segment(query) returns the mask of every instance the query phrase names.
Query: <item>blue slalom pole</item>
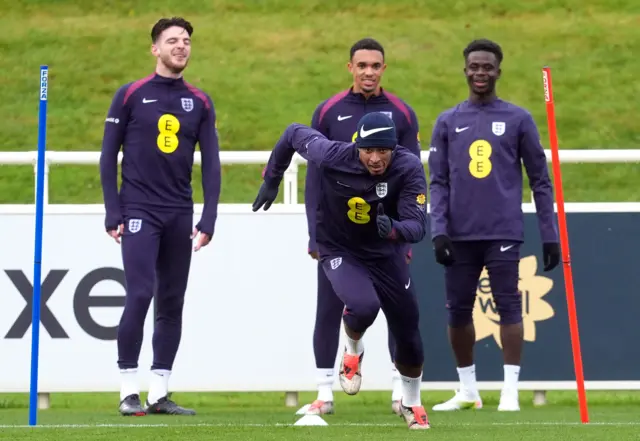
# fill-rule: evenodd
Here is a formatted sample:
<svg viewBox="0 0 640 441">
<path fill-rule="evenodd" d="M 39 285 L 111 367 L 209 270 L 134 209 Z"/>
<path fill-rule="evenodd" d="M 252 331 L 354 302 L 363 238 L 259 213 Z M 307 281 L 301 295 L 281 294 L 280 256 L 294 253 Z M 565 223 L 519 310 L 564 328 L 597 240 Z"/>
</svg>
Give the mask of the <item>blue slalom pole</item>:
<svg viewBox="0 0 640 441">
<path fill-rule="evenodd" d="M 39 353 L 40 310 L 41 300 L 41 274 L 42 252 L 43 216 L 45 159 L 46 145 L 47 110 L 48 94 L 48 66 L 43 64 L 40 68 L 38 134 L 38 148 L 36 176 L 35 234 L 33 281 L 32 338 L 31 366 L 29 409 L 29 426 L 35 426 L 37 422 L 38 377 Z"/>
</svg>

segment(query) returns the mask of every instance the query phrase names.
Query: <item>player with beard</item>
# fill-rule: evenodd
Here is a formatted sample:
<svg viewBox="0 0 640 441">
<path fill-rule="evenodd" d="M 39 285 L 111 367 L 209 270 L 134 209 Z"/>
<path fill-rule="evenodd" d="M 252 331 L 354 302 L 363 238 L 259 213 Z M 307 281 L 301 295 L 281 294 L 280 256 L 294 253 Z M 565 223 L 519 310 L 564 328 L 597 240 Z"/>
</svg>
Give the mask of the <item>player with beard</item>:
<svg viewBox="0 0 640 441">
<path fill-rule="evenodd" d="M 208 244 L 214 233 L 221 182 L 221 174 L 215 112 L 213 102 L 207 94 L 183 80 L 183 71 L 187 66 L 191 50 L 192 25 L 181 17 L 160 19 L 151 30 L 151 52 L 157 59 L 155 73 L 120 87 L 113 98 L 106 120 L 100 162 L 100 172 L 106 213 L 105 226 L 107 232 L 121 246 L 126 285 L 126 300 L 118 331 L 118 365 L 121 373 L 120 414 L 141 416 L 147 414 L 194 415 L 195 411 L 179 406 L 169 398 L 168 383 L 181 338 L 182 314 L 192 254 Z M 144 322 L 155 294 L 157 312 L 153 337 L 153 360 L 146 406 L 142 407 L 137 380 L 138 361 L 142 343 Z M 204 206 L 200 221 L 193 227 L 192 171 L 196 142 L 201 150 Z M 118 192 L 117 165 L 120 148 L 123 152 L 120 190 Z"/>
<path fill-rule="evenodd" d="M 500 335 L 503 348 L 504 380 L 498 411 L 519 411 L 518 383 L 523 342 L 522 297 L 518 289 L 520 250 L 524 237 L 522 202 L 523 183 L 522 163 L 525 169 L 534 198 L 542 244 L 544 271 L 550 271 L 558 265 L 560 256 L 554 209 L 553 190 L 548 171 L 546 158 L 535 122 L 528 110 L 496 97 L 495 85 L 500 77 L 503 54 L 499 45 L 489 40 L 475 40 L 463 52 L 465 63 L 464 71 L 470 90 L 469 99 L 439 114 L 433 131 L 429 155 L 431 228 L 436 260 L 445 267 L 446 306 L 449 312 L 449 338 L 455 356 L 461 389 L 448 401 L 434 406 L 435 412 L 483 407 L 477 388 L 473 352 L 475 332 L 472 316 L 480 274 L 486 265 L 493 296 L 500 318 Z"/>
</svg>

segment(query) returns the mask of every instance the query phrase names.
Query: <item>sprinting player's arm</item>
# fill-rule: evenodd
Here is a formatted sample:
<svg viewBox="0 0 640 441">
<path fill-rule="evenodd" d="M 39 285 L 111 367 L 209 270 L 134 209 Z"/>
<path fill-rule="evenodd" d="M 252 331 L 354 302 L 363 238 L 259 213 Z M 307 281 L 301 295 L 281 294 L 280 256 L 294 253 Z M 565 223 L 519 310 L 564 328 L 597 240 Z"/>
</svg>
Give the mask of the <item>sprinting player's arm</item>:
<svg viewBox="0 0 640 441">
<path fill-rule="evenodd" d="M 429 154 L 428 164 L 430 176 L 430 209 L 431 231 L 432 238 L 443 235 L 447 237 L 448 231 L 449 201 L 450 188 L 449 185 L 449 174 L 448 151 L 447 128 L 443 118 L 439 117 L 434 126 L 430 147 Z"/>
<path fill-rule="evenodd" d="M 201 154 L 201 164 L 202 182 L 204 198 L 204 203 L 203 212 L 200 220 L 196 227 L 200 232 L 212 237 L 214 233 L 221 187 L 221 168 L 219 152 L 219 142 L 216 127 L 216 115 L 214 106 L 212 100 L 207 96 L 208 105 L 202 119 L 199 130 L 199 143 Z"/>
<path fill-rule="evenodd" d="M 522 158 L 529 181 L 530 187 L 533 193 L 541 238 L 543 243 L 553 243 L 558 242 L 558 233 L 555 221 L 554 205 L 553 198 L 553 190 L 548 170 L 547 161 L 543 148 L 540 142 L 539 132 L 531 115 L 527 113 L 521 125 L 519 139 L 520 154 Z"/>
<path fill-rule="evenodd" d="M 128 121 L 129 114 L 129 110 L 124 102 L 124 98 L 127 90 L 127 86 L 122 86 L 116 93 L 113 98 L 105 121 L 100 160 L 99 162 L 101 183 L 106 214 L 105 219 L 105 227 L 107 231 L 116 231 L 123 222 L 119 201 L 118 192 L 117 176 L 118 170 L 118 155 L 123 143 Z"/>
<path fill-rule="evenodd" d="M 393 230 L 390 238 L 401 242 L 416 243 L 422 241 L 426 234 L 427 230 L 426 198 L 427 186 L 424 167 L 420 164 L 412 170 L 408 170 L 405 182 L 400 192 L 397 209 L 399 219 L 392 222 L 392 226 Z"/>
<path fill-rule="evenodd" d="M 319 167 L 329 166 L 343 162 L 346 158 L 353 154 L 353 146 L 348 143 L 328 140 L 323 134 L 311 128 L 301 124 L 293 123 L 284 132 L 271 153 L 264 175 L 265 182 L 270 186 L 278 186 L 291 162 L 295 152 Z"/>
</svg>

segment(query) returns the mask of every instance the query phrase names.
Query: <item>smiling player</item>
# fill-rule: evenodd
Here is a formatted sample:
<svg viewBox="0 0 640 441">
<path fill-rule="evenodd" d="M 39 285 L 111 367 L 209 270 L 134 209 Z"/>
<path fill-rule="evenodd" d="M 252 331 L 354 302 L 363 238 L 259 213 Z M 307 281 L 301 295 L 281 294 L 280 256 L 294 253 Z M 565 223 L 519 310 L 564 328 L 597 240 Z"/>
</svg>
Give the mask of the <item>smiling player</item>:
<svg viewBox="0 0 640 441">
<path fill-rule="evenodd" d="M 383 89 L 380 84 L 386 68 L 384 48 L 379 42 L 371 38 L 365 38 L 354 43 L 350 50 L 348 68 L 353 80 L 352 86 L 320 103 L 313 114 L 311 127 L 317 130 L 330 140 L 349 142 L 355 142 L 358 121 L 367 113 L 382 112 L 394 121 L 399 144 L 406 148 L 419 157 L 420 151 L 418 118 L 412 108 L 397 96 Z M 307 411 L 308 414 L 334 414 L 334 404 L 332 386 L 334 382 L 334 368 L 338 350 L 340 325 L 344 304 L 335 293 L 320 264 L 318 262 L 317 281 L 317 304 L 313 343 L 317 372 L 318 395 Z M 319 168 L 312 163 L 308 163 L 305 187 L 305 203 L 309 234 L 309 254 L 316 260 L 318 251 L 316 243 L 315 220 L 320 178 Z M 399 405 L 401 391 L 399 375 L 393 366 L 392 371 L 392 408 L 395 413 L 401 414 Z M 395 343 L 389 331 L 388 344 L 392 363 L 395 350 Z"/>
<path fill-rule="evenodd" d="M 524 239 L 522 205 L 522 162 L 525 168 L 534 197 L 543 249 L 544 271 L 550 271 L 558 265 L 560 255 L 553 201 L 553 191 L 547 167 L 547 162 L 535 122 L 529 112 L 496 96 L 495 87 L 501 73 L 502 49 L 490 40 L 478 40 L 470 43 L 463 52 L 465 63 L 464 71 L 469 87 L 469 99 L 439 115 L 433 131 L 429 157 L 431 212 L 431 228 L 436 260 L 445 267 L 445 279 L 449 325 L 449 338 L 456 359 L 461 388 L 450 401 L 434 406 L 433 410 L 444 411 L 483 407 L 477 388 L 473 352 L 475 333 L 472 315 L 478 282 L 483 266 L 487 267 L 493 296 L 500 318 L 500 334 L 503 347 L 504 369 L 504 382 L 498 411 L 519 411 L 518 386 L 521 352 L 523 343 L 522 298 L 518 289 L 520 246 Z"/>
<path fill-rule="evenodd" d="M 221 172 L 213 102 L 207 94 L 184 81 L 182 74 L 189 61 L 193 28 L 187 20 L 175 18 L 159 20 L 151 30 L 152 53 L 157 59 L 155 74 L 120 87 L 113 99 L 105 125 L 100 164 L 100 170 L 106 214 L 105 225 L 107 233 L 119 243 L 122 239 L 122 254 L 126 285 L 126 300 L 118 331 L 118 363 L 121 374 L 120 412 L 124 415 L 166 414 L 177 415 L 194 415 L 194 411 L 179 406 L 168 397 L 168 382 L 181 338 L 183 307 L 192 253 L 207 245 L 214 234 L 220 190 Z M 137 380 L 138 361 L 143 338 L 143 326 L 155 290 L 157 313 L 153 338 L 153 361 L 146 409 L 141 404 Z M 196 142 L 201 150 L 204 200 L 202 217 L 193 230 L 192 168 Z M 117 182 L 117 159 L 121 146 L 123 151 L 122 168 L 122 183 L 119 193 Z"/>
</svg>

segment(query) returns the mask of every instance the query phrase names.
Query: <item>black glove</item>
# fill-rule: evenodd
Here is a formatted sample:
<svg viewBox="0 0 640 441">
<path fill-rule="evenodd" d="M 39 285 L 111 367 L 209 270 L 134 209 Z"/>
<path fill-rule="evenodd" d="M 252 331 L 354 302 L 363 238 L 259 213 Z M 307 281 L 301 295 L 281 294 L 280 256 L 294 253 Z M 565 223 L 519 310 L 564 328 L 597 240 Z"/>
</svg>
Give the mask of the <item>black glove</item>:
<svg viewBox="0 0 640 441">
<path fill-rule="evenodd" d="M 392 225 L 392 221 L 389 217 L 384 214 L 384 208 L 381 202 L 377 207 L 377 216 L 376 221 L 379 235 L 383 238 L 388 238 L 391 236 L 393 228 Z"/>
<path fill-rule="evenodd" d="M 543 256 L 544 270 L 545 272 L 550 271 L 558 265 L 560 261 L 560 248 L 559 243 L 543 243 Z"/>
<path fill-rule="evenodd" d="M 447 236 L 443 235 L 438 235 L 433 240 L 436 261 L 440 264 L 444 266 L 451 266 L 455 261 L 453 253 L 453 246 L 451 240 Z"/>
<path fill-rule="evenodd" d="M 260 188 L 257 196 L 254 202 L 252 207 L 252 211 L 255 212 L 264 205 L 264 211 L 268 210 L 277 197 L 279 188 L 279 185 L 268 184 L 264 181 Z"/>
</svg>

